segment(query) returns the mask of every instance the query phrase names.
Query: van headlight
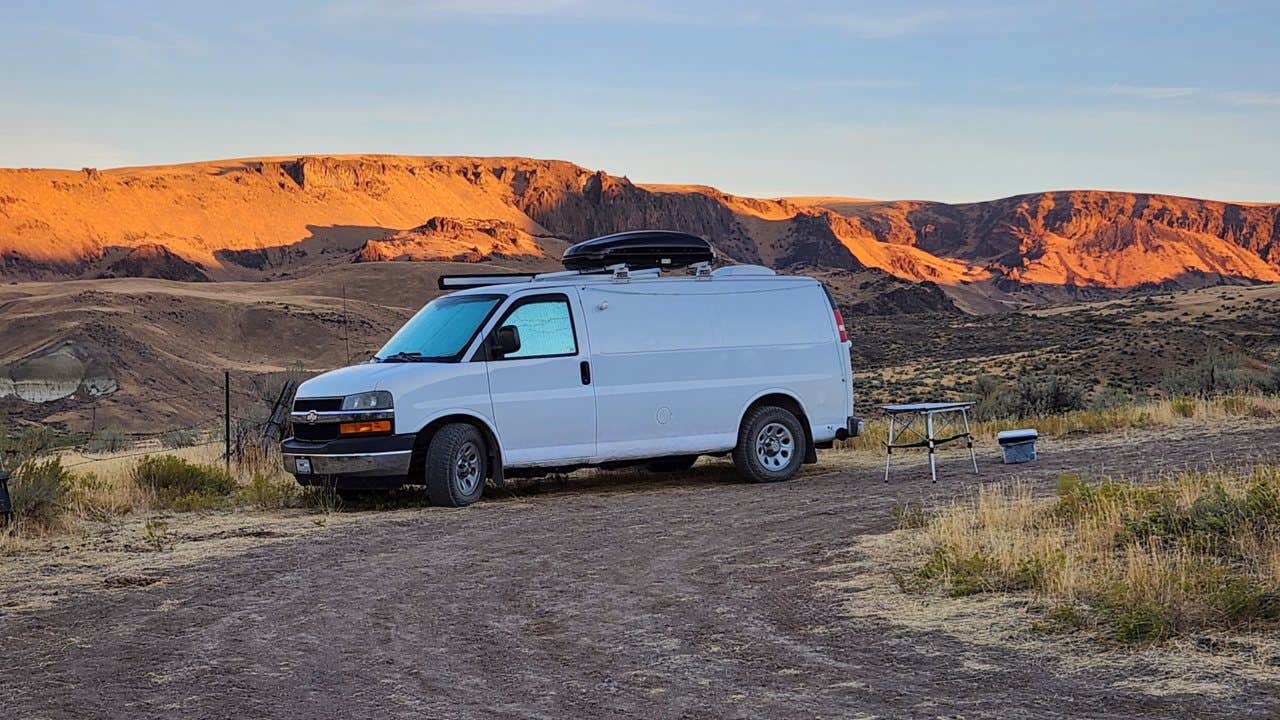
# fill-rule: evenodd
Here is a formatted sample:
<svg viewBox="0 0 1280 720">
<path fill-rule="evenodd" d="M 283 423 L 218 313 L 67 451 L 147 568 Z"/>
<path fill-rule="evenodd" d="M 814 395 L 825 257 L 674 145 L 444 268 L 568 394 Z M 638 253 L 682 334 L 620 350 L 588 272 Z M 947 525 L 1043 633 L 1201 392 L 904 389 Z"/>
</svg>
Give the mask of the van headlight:
<svg viewBox="0 0 1280 720">
<path fill-rule="evenodd" d="M 371 391 L 346 396 L 343 400 L 341 409 L 345 411 L 360 411 L 390 409 L 394 406 L 391 393 L 387 391 Z"/>
</svg>

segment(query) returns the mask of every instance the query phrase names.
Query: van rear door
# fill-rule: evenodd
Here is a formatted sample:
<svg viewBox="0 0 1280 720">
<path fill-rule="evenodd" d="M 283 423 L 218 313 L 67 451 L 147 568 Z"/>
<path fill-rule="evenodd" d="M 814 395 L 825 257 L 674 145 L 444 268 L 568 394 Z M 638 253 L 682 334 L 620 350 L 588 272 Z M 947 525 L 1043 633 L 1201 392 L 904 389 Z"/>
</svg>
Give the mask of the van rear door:
<svg viewBox="0 0 1280 720">
<path fill-rule="evenodd" d="M 846 402 L 847 414 L 852 417 L 854 411 L 854 402 L 852 388 L 851 350 L 852 344 L 848 334 L 840 308 L 834 297 L 825 283 L 820 283 L 832 312 L 833 320 L 837 334 L 837 363 L 840 369 L 842 382 L 848 390 Z"/>
<path fill-rule="evenodd" d="M 529 293 L 515 297 L 500 313 L 490 332 L 512 325 L 519 334 L 520 349 L 501 357 L 488 356 L 487 365 L 493 414 L 501 439 L 505 464 L 515 466 L 571 463 L 590 459 L 595 453 L 596 413 L 594 388 L 591 384 L 588 347 L 575 288 L 558 288 L 553 291 Z"/>
</svg>

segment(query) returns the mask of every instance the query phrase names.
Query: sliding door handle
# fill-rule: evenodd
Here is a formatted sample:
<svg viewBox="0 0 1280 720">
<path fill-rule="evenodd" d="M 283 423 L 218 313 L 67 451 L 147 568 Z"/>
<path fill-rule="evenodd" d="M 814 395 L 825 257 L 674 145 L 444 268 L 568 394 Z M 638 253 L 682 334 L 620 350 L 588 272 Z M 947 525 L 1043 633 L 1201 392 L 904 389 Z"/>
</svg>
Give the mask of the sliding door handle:
<svg viewBox="0 0 1280 720">
<path fill-rule="evenodd" d="M 580 369 L 581 381 L 583 385 L 587 385 L 591 384 L 591 370 L 589 362 L 584 360 L 580 362 Z"/>
</svg>

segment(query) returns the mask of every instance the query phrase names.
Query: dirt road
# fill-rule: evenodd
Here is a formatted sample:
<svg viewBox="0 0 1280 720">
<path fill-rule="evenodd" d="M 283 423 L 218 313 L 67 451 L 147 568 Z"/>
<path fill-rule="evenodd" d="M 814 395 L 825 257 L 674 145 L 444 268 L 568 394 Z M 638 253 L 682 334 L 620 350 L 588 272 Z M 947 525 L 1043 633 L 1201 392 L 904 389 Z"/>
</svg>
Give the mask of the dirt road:
<svg viewBox="0 0 1280 720">
<path fill-rule="evenodd" d="M 1226 700 L 1195 695 L 1150 695 L 1096 671 L 1069 671 L 1008 649 L 969 645 L 944 633 L 923 633 L 891 622 L 850 616 L 840 608 L 849 599 L 823 587 L 833 561 L 858 536 L 893 529 L 892 507 L 899 502 L 946 498 L 974 479 L 953 454 L 942 463 L 943 480 L 932 486 L 918 464 L 886 486 L 873 464 L 815 470 L 788 484 L 756 487 L 729 482 L 723 465 L 701 466 L 681 481 L 618 481 L 484 502 L 464 510 L 428 509 L 373 513 L 302 536 L 175 570 L 153 586 L 74 593 L 48 607 L 0 616 L 0 715 L 6 718 L 113 718 L 594 717 L 619 714 L 644 717 L 1237 717 L 1280 713 L 1280 679 Z M 1280 428 L 1255 426 L 1218 438 L 1197 430 L 1164 431 L 1145 445 L 1124 438 L 1050 445 L 1038 464 L 1009 468 L 983 457 L 984 481 L 1016 473 L 1049 487 L 1059 471 L 1141 472 L 1210 462 L 1244 463 L 1276 457 Z"/>
</svg>

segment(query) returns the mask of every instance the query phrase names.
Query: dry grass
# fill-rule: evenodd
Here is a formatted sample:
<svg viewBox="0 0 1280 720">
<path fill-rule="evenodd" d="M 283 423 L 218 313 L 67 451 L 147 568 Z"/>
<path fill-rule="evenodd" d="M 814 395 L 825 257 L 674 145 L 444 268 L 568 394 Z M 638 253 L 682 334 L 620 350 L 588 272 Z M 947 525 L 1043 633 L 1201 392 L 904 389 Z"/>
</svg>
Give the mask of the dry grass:
<svg viewBox="0 0 1280 720">
<path fill-rule="evenodd" d="M 64 451 L 57 455 L 66 471 L 64 492 L 56 499 L 56 518 L 45 513 L 38 522 L 21 522 L 18 532 L 27 536 L 72 531 L 85 523 L 113 522 L 132 514 L 178 510 L 194 510 L 243 507 L 264 510 L 321 504 L 327 507 L 333 503 L 299 487 L 281 467 L 278 446 L 264 451 L 254 450 L 237 459 L 231 468 L 235 490 L 227 493 L 198 493 L 181 497 L 163 497 L 136 477 L 137 466 L 153 456 L 170 456 L 213 469 L 222 468 L 221 444 L 216 442 L 169 450 L 157 443 L 153 452 L 133 450 L 111 454 Z M 1269 417 L 1280 414 L 1280 398 L 1264 396 L 1230 396 L 1211 399 L 1175 399 L 1157 403 L 1067 413 L 1028 419 L 973 423 L 976 438 L 991 441 L 1000 430 L 1029 425 L 1038 428 L 1044 437 L 1158 427 L 1188 422 L 1243 417 Z M 872 421 L 863 436 L 842 444 L 846 450 L 882 453 L 887 427 L 883 421 Z"/>
<path fill-rule="evenodd" d="M 1280 397 L 1264 395 L 1230 395 L 1212 398 L 1174 398 L 1151 403 L 1124 405 L 1111 408 L 1082 410 L 1036 417 L 970 422 L 976 440 L 993 442 L 998 432 L 1010 429 L 1033 427 L 1044 437 L 1057 437 L 1165 427 L 1185 423 L 1189 420 L 1210 421 L 1240 418 L 1270 418 L 1280 415 Z M 869 420 L 862 435 L 838 445 L 849 450 L 883 454 L 888 428 L 886 418 Z"/>
<path fill-rule="evenodd" d="M 1057 498 L 1036 499 L 1025 484 L 985 485 L 968 498 L 918 519 L 917 566 L 901 577 L 903 587 L 918 591 L 942 590 L 955 597 L 990 592 L 1031 593 L 1046 609 L 1041 625 L 1046 629 L 1092 629 L 1123 642 L 1150 642 L 1204 629 L 1254 630 L 1280 627 L 1280 466 L 1259 466 L 1250 472 L 1222 469 L 1177 473 L 1143 485 L 1113 478 L 1091 485 L 1070 474 L 1061 478 Z"/>
<path fill-rule="evenodd" d="M 52 534 L 81 532 L 101 523 L 116 524 L 128 517 L 163 512 L 244 508 L 268 510 L 315 505 L 312 497 L 282 470 L 278 448 L 250 453 L 232 463 L 230 477 L 225 474 L 220 442 L 177 449 L 156 448 L 154 452 L 129 451 L 112 454 L 66 452 L 53 456 L 37 456 L 28 463 L 40 470 L 39 497 L 47 497 L 36 513 L 19 511 L 14 531 L 3 535 L 0 551 L 16 551 L 26 539 Z M 46 472 L 56 464 L 58 473 Z"/>
</svg>

